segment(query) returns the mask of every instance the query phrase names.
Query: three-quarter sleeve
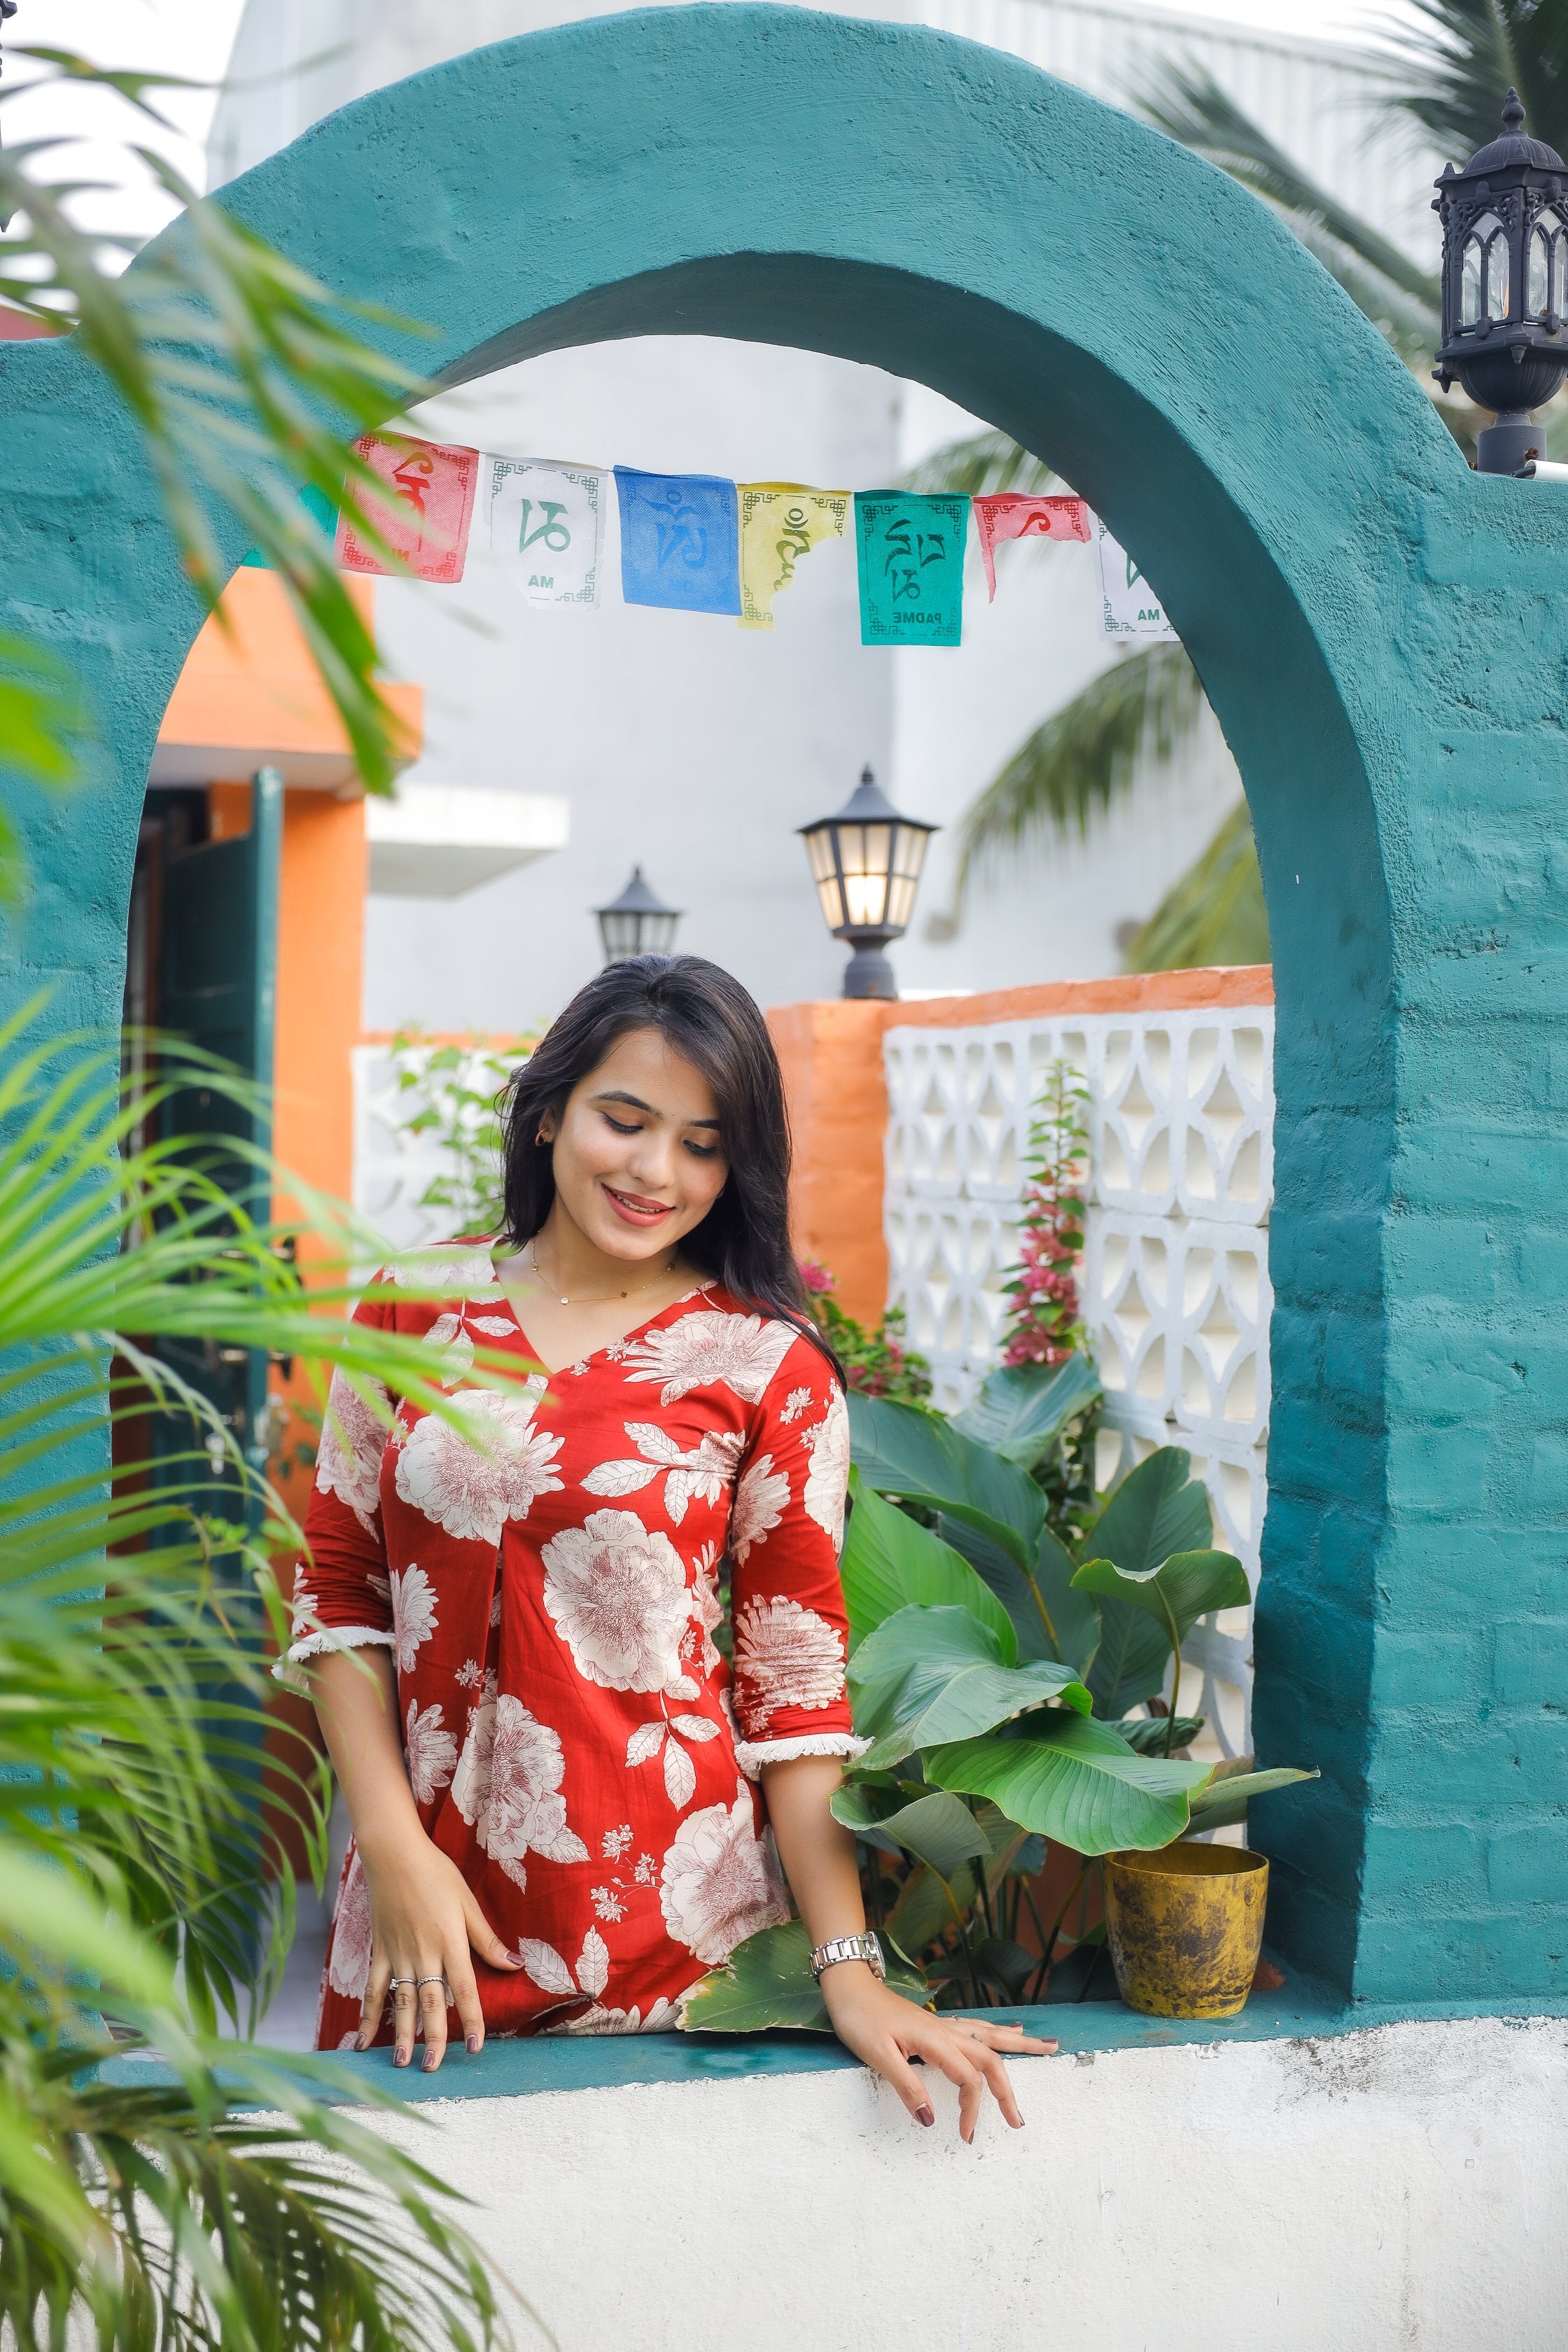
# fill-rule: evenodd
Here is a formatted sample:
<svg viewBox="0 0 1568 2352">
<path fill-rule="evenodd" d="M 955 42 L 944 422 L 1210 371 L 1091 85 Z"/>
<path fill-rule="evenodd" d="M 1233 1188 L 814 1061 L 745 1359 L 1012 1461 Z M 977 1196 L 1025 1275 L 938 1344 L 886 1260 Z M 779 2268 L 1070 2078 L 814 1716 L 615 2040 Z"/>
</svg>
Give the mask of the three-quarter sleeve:
<svg viewBox="0 0 1568 2352">
<path fill-rule="evenodd" d="M 839 1574 L 850 1452 L 849 1416 L 831 1363 L 804 1337 L 790 1346 L 754 1412 L 732 1503 L 730 1527 L 735 1710 L 740 1737 L 735 1754 L 742 1770 L 754 1780 L 764 1764 L 810 1754 L 857 1756 L 868 1745 L 853 1733 L 846 1678 L 847 1623 Z"/>
<path fill-rule="evenodd" d="M 382 1526 L 379 1486 L 383 1455 L 390 1435 L 390 1404 L 381 1382 L 364 1378 L 357 1389 L 340 1370 L 332 1377 L 320 1439 L 315 1476 L 304 1522 L 306 1551 L 295 1567 L 291 1645 L 273 1671 L 279 1680 L 299 1686 L 299 1664 L 322 1652 L 370 1645 L 395 1646 L 388 1566 Z M 373 1297 L 361 1301 L 354 1320 L 379 1328 L 387 1311 Z"/>
</svg>

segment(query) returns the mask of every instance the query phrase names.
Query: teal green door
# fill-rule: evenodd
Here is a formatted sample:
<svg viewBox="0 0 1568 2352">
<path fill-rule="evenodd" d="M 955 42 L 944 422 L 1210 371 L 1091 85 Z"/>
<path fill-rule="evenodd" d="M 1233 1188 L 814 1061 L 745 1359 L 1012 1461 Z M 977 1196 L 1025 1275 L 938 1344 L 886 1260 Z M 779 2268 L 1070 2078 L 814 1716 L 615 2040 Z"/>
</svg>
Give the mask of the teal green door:
<svg viewBox="0 0 1568 2352">
<path fill-rule="evenodd" d="M 241 1146 L 267 1150 L 270 1144 L 269 1091 L 273 1077 L 279 889 L 284 790 L 279 771 L 263 768 L 253 779 L 250 830 L 244 836 L 198 845 L 168 860 L 163 877 L 159 1026 L 241 1071 L 263 1094 L 254 1106 L 241 1106 L 198 1081 L 177 1088 L 162 1111 L 163 1130 L 260 1223 L 270 1216 L 266 1185 Z M 163 1360 L 209 1402 L 258 1473 L 266 1466 L 267 1354 L 192 1340 L 162 1343 Z M 246 1503 L 237 1474 L 224 1467 L 216 1432 L 209 1445 L 216 1486 L 230 1489 L 230 1501 L 215 1494 L 210 1507 L 256 1527 L 260 1512 Z M 169 1451 L 189 1450 L 188 1423 L 183 1443 L 170 1423 Z"/>
</svg>

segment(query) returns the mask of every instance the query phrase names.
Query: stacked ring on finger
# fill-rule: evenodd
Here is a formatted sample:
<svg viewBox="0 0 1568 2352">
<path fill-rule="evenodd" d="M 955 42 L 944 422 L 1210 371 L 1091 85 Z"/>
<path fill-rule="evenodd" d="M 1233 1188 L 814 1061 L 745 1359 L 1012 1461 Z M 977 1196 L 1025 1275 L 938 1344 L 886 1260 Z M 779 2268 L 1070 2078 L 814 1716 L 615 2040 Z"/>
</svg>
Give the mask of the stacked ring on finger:
<svg viewBox="0 0 1568 2352">
<path fill-rule="evenodd" d="M 389 1980 L 388 1990 L 395 1997 L 401 1990 L 416 1990 L 419 1980 L 413 1979 L 400 1979 L 393 1976 Z"/>
<path fill-rule="evenodd" d="M 415 1980 L 416 1990 L 421 1990 L 426 1983 L 440 1983 L 450 1997 L 450 1987 L 443 1973 L 426 1975 Z"/>
</svg>

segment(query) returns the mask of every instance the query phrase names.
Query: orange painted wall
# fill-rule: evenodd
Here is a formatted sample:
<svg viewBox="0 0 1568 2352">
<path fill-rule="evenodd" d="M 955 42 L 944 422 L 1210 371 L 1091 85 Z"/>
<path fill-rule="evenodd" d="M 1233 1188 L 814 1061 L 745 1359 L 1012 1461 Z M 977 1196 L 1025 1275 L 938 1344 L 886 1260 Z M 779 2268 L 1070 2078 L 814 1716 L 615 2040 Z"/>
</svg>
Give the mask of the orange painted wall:
<svg viewBox="0 0 1568 2352">
<path fill-rule="evenodd" d="M 974 1026 L 1041 1015 L 1189 1009 L 1273 1003 L 1272 968 L 1263 965 L 1131 975 L 910 1002 L 823 1001 L 773 1008 L 766 1016 L 784 1076 L 795 1154 L 791 1197 L 792 1229 L 797 1255 L 819 1260 L 837 1276 L 837 1298 L 848 1313 L 871 1325 L 879 1324 L 887 1298 L 889 1271 L 882 1217 L 888 1107 L 882 1055 L 883 1033 L 890 1026 Z"/>
<path fill-rule="evenodd" d="M 237 570 L 223 593 L 220 614 L 205 621 L 187 658 L 160 728 L 160 742 L 170 745 L 246 747 L 247 769 L 294 753 L 346 753 L 349 745 L 342 722 L 316 668 L 279 577 L 268 569 Z M 410 756 L 417 750 L 422 735 L 423 688 L 410 684 L 387 684 L 383 690 L 405 727 Z M 374 582 L 346 577 L 343 583 L 368 626 L 373 619 Z"/>
</svg>

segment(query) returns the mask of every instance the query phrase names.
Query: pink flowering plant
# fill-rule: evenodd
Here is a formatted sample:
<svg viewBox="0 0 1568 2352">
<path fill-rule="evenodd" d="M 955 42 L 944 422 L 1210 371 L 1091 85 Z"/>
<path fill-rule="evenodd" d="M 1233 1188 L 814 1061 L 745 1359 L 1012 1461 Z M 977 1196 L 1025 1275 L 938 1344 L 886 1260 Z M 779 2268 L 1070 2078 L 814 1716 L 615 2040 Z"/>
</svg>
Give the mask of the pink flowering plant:
<svg viewBox="0 0 1568 2352">
<path fill-rule="evenodd" d="M 872 1332 L 846 1312 L 834 1297 L 837 1277 L 816 1260 L 802 1259 L 798 1266 L 813 1316 L 843 1364 L 847 1385 L 860 1393 L 922 1405 L 931 1396 L 932 1382 L 928 1361 L 906 1345 L 902 1310 L 888 1307 L 878 1329 Z"/>
<path fill-rule="evenodd" d="M 1012 1368 L 1033 1363 L 1053 1369 L 1086 1347 L 1077 1276 L 1083 1249 L 1089 1141 L 1086 1116 L 1089 1095 L 1086 1081 L 1063 1060 L 1052 1064 L 1030 1132 L 1029 1176 L 1021 1219 L 1020 1265 L 1005 1288 L 1014 1303 L 1004 1339 L 1003 1363 Z"/>
</svg>

